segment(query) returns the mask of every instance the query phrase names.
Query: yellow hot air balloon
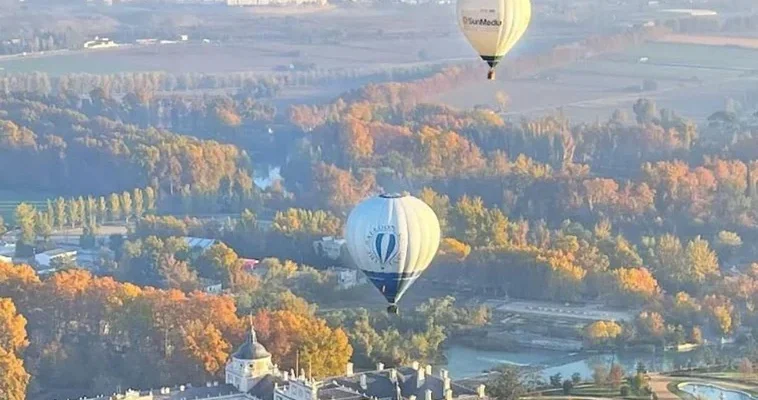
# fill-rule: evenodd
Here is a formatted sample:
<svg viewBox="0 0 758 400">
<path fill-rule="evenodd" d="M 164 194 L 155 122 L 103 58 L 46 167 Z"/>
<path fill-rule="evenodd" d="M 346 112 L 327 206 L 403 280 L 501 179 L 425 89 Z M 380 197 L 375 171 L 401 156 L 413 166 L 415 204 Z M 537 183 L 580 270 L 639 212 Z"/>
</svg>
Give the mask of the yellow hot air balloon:
<svg viewBox="0 0 758 400">
<path fill-rule="evenodd" d="M 530 0 L 457 0 L 457 17 L 459 26 L 465 36 L 472 46 L 489 65 L 488 79 L 493 80 L 495 76 L 495 67 L 499 62 L 513 47 L 524 34 L 531 19 L 531 5 Z"/>
</svg>

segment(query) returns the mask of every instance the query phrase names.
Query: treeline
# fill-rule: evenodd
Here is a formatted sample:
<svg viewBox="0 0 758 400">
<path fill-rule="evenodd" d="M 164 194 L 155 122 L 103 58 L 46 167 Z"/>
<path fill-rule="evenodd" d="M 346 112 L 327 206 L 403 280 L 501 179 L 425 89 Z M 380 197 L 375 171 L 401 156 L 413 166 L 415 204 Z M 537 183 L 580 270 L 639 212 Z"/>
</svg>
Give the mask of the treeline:
<svg viewBox="0 0 758 400">
<path fill-rule="evenodd" d="M 28 388 L 30 397 L 51 394 L 68 397 L 89 396 L 114 392 L 117 387 L 153 388 L 190 383 L 199 386 L 220 376 L 230 354 L 242 343 L 247 326 L 244 318 L 238 317 L 232 297 L 156 289 L 117 282 L 110 278 L 97 278 L 82 270 L 63 271 L 41 281 L 29 266 L 0 264 L 0 313 L 13 315 L 12 303 L 28 321 L 25 331 L 22 323 L 13 320 L 15 329 L 3 331 L 3 350 L 8 342 L 14 345 L 10 350 L 23 356 L 23 365 L 18 357 L 0 352 L 0 361 L 13 360 L 0 379 L 0 386 L 11 399 L 24 399 Z M 342 372 L 353 351 L 343 330 L 329 328 L 324 321 L 310 314 L 283 309 L 260 309 L 255 318 L 263 338 L 276 338 L 276 344 L 299 350 L 300 362 L 309 362 L 315 377 L 328 376 Z M 287 354 L 271 345 L 277 363 L 284 369 L 295 368 Z"/>
<path fill-rule="evenodd" d="M 217 191 L 224 181 L 228 186 L 241 185 L 245 191 L 253 188 L 246 154 L 234 146 L 210 141 L 203 141 L 151 128 L 143 129 L 99 117 L 90 118 L 76 111 L 54 107 L 40 102 L 13 98 L 1 98 L 0 105 L 3 111 L 0 117 L 0 169 L 15 172 L 0 175 L 0 182 L 4 187 L 53 190 L 62 193 L 97 193 L 120 192 L 126 189 L 150 186 L 173 195 L 181 190 Z"/>
<path fill-rule="evenodd" d="M 204 73 L 186 73 L 178 74 L 158 71 L 152 72 L 129 72 L 114 74 L 92 74 L 82 73 L 53 76 L 40 72 L 5 74 L 0 75 L 0 93 L 27 92 L 45 95 L 50 94 L 65 94 L 86 95 L 96 88 L 100 88 L 111 94 L 116 95 L 142 91 L 151 92 L 173 92 L 215 90 L 222 89 L 243 91 L 253 95 L 257 98 L 268 98 L 275 97 L 283 87 L 316 85 L 343 82 L 350 80 L 381 81 L 414 79 L 438 70 L 439 66 L 428 66 L 398 67 L 380 69 L 374 68 L 319 69 L 311 71 L 298 71 L 283 73 L 240 72 L 208 74 Z"/>
</svg>

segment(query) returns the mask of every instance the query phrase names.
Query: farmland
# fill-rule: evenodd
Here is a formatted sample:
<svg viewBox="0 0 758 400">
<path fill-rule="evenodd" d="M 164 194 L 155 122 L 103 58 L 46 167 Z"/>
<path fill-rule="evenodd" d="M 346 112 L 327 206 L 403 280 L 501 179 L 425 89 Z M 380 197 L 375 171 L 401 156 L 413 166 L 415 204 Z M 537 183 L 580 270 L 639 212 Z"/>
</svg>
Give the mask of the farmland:
<svg viewBox="0 0 758 400">
<path fill-rule="evenodd" d="M 492 86 L 488 81 L 470 85 L 441 95 L 437 100 L 459 107 L 468 107 L 478 104 L 495 104 L 494 94 L 498 89 L 507 92 L 512 100 L 509 112 L 513 114 L 542 115 L 560 108 L 566 114 L 575 119 L 582 120 L 594 119 L 598 115 L 609 115 L 617 108 L 628 110 L 639 97 L 653 98 L 662 108 L 674 109 L 691 118 L 702 120 L 715 110 L 723 108 L 728 98 L 747 103 L 752 101 L 745 93 L 758 90 L 758 80 L 754 74 L 755 66 L 758 61 L 758 49 L 692 44 L 650 42 L 619 54 L 610 54 L 585 60 L 571 65 L 508 81 L 499 81 Z M 646 79 L 655 83 L 644 92 L 640 88 Z"/>
</svg>

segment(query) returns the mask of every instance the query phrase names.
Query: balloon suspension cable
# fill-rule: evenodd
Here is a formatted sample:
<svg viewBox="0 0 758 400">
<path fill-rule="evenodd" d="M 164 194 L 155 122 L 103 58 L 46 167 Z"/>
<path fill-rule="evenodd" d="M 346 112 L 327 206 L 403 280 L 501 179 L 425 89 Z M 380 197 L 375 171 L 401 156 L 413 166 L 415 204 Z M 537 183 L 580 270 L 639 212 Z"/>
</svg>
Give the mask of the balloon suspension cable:
<svg viewBox="0 0 758 400">
<path fill-rule="evenodd" d="M 489 80 L 494 80 L 495 78 L 495 72 L 494 68 L 491 68 L 488 73 L 487 78 Z"/>
<path fill-rule="evenodd" d="M 387 309 L 388 314 L 395 315 L 399 314 L 398 313 L 398 309 L 397 305 L 393 304 L 391 304 Z"/>
</svg>

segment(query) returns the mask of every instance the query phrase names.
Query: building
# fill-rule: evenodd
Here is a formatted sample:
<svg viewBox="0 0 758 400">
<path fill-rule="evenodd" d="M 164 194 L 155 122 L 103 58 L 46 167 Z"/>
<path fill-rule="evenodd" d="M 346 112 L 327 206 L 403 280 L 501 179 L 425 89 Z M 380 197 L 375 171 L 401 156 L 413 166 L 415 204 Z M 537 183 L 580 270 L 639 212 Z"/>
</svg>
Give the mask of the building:
<svg viewBox="0 0 758 400">
<path fill-rule="evenodd" d="M 366 278 L 365 274 L 360 271 L 356 269 L 342 268 L 333 268 L 330 270 L 334 271 L 337 277 L 337 281 L 338 285 L 341 290 L 345 290 L 368 283 L 368 279 Z"/>
<path fill-rule="evenodd" d="M 317 381 L 308 377 L 302 368 L 297 374 L 294 370 L 282 371 L 272 361 L 272 355 L 258 342 L 255 330 L 251 327 L 245 342 L 230 357 L 225 368 L 225 383 L 209 382 L 205 386 L 195 387 L 182 385 L 177 388 L 161 388 L 156 391 L 138 391 L 130 390 L 123 394 L 83 400 L 184 400 L 194 399 L 215 400 L 480 400 L 486 399 L 484 384 L 473 390 L 453 383 L 446 370 L 440 370 L 438 374 L 433 374 L 431 365 L 424 367 L 416 363 L 409 367 L 397 368 L 385 368 L 383 364 L 378 364 L 375 370 L 355 373 L 351 362 L 347 365 L 344 375 Z"/>
<path fill-rule="evenodd" d="M 329 237 L 324 237 L 320 240 L 313 242 L 314 251 L 316 254 L 322 256 L 335 260 L 339 259 L 346 242 L 344 239 L 337 239 L 331 236 L 327 236 Z"/>
<path fill-rule="evenodd" d="M 101 38 L 96 36 L 94 40 L 88 41 L 84 43 L 83 47 L 86 49 L 109 48 L 112 47 L 117 47 L 118 44 L 108 38 Z"/>
<path fill-rule="evenodd" d="M 39 272 L 51 269 L 51 265 L 55 262 L 68 261 L 75 262 L 78 252 L 75 250 L 58 249 L 54 249 L 41 253 L 35 255 L 34 258 L 38 268 Z"/>
<path fill-rule="evenodd" d="M 12 263 L 16 248 L 15 244 L 3 243 L 0 247 L 0 262 L 8 263 Z"/>
</svg>

